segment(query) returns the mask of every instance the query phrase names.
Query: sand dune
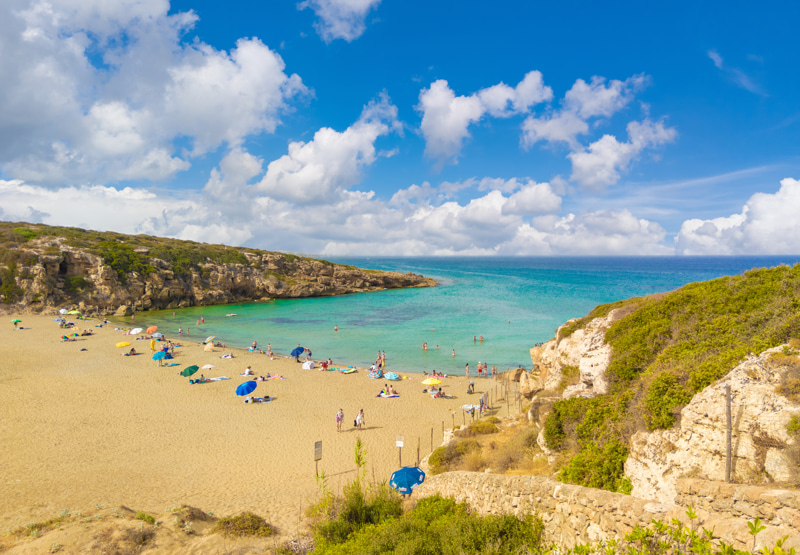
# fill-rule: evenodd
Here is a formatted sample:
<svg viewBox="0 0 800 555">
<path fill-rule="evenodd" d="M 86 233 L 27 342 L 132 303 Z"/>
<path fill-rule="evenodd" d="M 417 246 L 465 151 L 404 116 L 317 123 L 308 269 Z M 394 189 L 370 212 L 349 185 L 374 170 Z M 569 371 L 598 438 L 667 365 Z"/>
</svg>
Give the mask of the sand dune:
<svg viewBox="0 0 800 555">
<path fill-rule="evenodd" d="M 183 343 L 171 368 L 150 360 L 149 341 L 132 341 L 134 347 L 149 354 L 125 358 L 115 343 L 129 339 L 111 327 L 95 327 L 100 321 L 77 322 L 96 333 L 77 342 L 60 342 L 61 332 L 51 317 L 23 315 L 21 331 L 6 322 L 0 325 L 0 476 L 0 529 L 17 526 L 69 509 L 122 504 L 140 510 L 160 511 L 183 502 L 223 516 L 248 509 L 262 515 L 286 534 L 297 528 L 299 513 L 316 496 L 314 441 L 323 441 L 323 457 L 319 466 L 329 477 L 329 484 L 335 491 L 354 476 L 353 447 L 358 436 L 366 444 L 369 478 L 387 479 L 398 466 L 397 434 L 405 435 L 404 464 L 414 463 L 419 437 L 422 457 L 430 453 L 432 429 L 435 446 L 442 441 L 442 426 L 451 427 L 453 416 L 462 421 L 461 406 L 478 398 L 467 394 L 465 377 L 445 378 L 444 387 L 456 399 L 434 400 L 424 393 L 421 374 L 393 384 L 402 397 L 395 399 L 375 398 L 385 381 L 367 379 L 365 370 L 353 375 L 302 369 L 291 359 L 270 359 L 264 355 L 234 350 L 235 360 L 220 359 L 221 349 L 205 353 L 200 345 Z M 249 379 L 239 375 L 249 364 L 257 374 L 283 374 L 287 379 L 260 382 L 254 395 L 271 395 L 276 400 L 265 404 L 246 404 L 234 394 L 236 386 Z M 206 377 L 229 376 L 231 380 L 192 386 L 177 372 L 191 364 L 215 364 L 215 369 L 204 371 Z M 357 410 L 364 408 L 367 428 L 358 433 L 352 425 Z M 337 434 L 334 415 L 341 406 L 345 412 L 345 430 Z M 489 389 L 494 382 L 477 380 L 477 392 Z M 136 324 L 147 324 L 144 313 Z"/>
</svg>

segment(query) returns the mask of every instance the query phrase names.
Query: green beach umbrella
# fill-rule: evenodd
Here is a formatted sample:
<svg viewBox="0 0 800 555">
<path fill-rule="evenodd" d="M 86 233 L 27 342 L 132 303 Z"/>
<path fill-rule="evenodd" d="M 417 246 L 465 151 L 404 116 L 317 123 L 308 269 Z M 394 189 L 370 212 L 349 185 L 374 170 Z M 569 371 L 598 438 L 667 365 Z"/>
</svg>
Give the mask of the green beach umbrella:
<svg viewBox="0 0 800 555">
<path fill-rule="evenodd" d="M 72 311 L 68 311 L 67 314 L 73 315 L 80 314 L 80 311 L 76 310 L 70 310 Z"/>
<path fill-rule="evenodd" d="M 198 371 L 199 369 L 197 365 L 193 365 L 184 369 L 181 373 L 182 376 L 187 377 L 191 376 L 192 375 Z"/>
<path fill-rule="evenodd" d="M 11 320 L 12 325 L 14 323 L 21 323 L 21 320 L 19 319 L 15 319 Z"/>
</svg>

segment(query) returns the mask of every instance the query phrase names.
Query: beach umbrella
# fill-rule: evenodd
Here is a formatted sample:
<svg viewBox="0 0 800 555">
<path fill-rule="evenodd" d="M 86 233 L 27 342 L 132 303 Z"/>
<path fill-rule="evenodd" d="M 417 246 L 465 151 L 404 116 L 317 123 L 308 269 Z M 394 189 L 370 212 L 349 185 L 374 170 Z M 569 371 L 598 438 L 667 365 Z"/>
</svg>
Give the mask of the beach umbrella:
<svg viewBox="0 0 800 555">
<path fill-rule="evenodd" d="M 383 375 L 382 371 L 379 369 L 374 369 L 376 370 L 371 370 L 368 374 L 368 378 L 373 379 L 378 379 L 382 377 Z"/>
<path fill-rule="evenodd" d="M 160 332 L 156 332 L 158 333 L 152 333 L 153 337 L 164 337 L 164 334 Z"/>
<path fill-rule="evenodd" d="M 191 376 L 192 375 L 198 371 L 199 369 L 197 365 L 193 365 L 184 369 L 181 373 L 182 376 L 187 377 Z"/>
<path fill-rule="evenodd" d="M 209 343 L 205 345 L 204 350 L 206 352 L 213 352 L 213 344 Z"/>
<path fill-rule="evenodd" d="M 389 373 L 384 374 L 384 378 L 391 381 L 395 381 L 400 380 L 400 376 L 396 373 L 392 372 L 387 372 Z"/>
<path fill-rule="evenodd" d="M 202 342 L 204 343 L 208 343 L 214 340 L 216 336 L 209 336 Z"/>
<path fill-rule="evenodd" d="M 414 488 L 424 482 L 425 478 L 425 473 L 419 468 L 415 466 L 404 467 L 393 473 L 390 480 L 390 486 L 400 493 L 406 495 L 411 494 Z"/>
<path fill-rule="evenodd" d="M 16 323 L 20 323 L 23 322 L 19 319 L 12 319 L 11 322 L 12 324 Z"/>
<path fill-rule="evenodd" d="M 59 309 L 59 313 L 63 315 L 66 314 L 68 314 L 68 312 L 67 310 L 62 308 L 63 309 Z"/>
<path fill-rule="evenodd" d="M 428 379 L 422 381 L 422 384 L 427 385 L 438 385 L 442 383 L 441 381 L 434 378 L 426 378 Z"/>
<path fill-rule="evenodd" d="M 116 347 L 124 347 L 129 346 L 132 344 L 129 342 L 120 342 L 116 344 Z"/>
<path fill-rule="evenodd" d="M 146 333 L 151 334 L 157 331 L 158 327 L 156 326 L 151 326 L 146 329 Z"/>
<path fill-rule="evenodd" d="M 53 321 L 65 321 L 65 319 L 60 317 L 58 318 L 57 318 Z"/>
<path fill-rule="evenodd" d="M 156 341 L 155 340 L 151 340 L 150 343 L 150 347 L 152 351 L 154 351 L 156 350 L 155 345 Z"/>
<path fill-rule="evenodd" d="M 138 328 L 134 328 L 128 333 L 131 335 L 136 335 L 142 332 L 144 330 L 141 328 L 136 327 Z"/>
<path fill-rule="evenodd" d="M 248 395 L 254 391 L 257 386 L 257 382 L 253 381 L 248 381 L 239 385 L 236 390 L 236 395 L 240 396 L 244 396 Z"/>
<path fill-rule="evenodd" d="M 66 313 L 66 314 L 77 315 L 81 314 L 80 311 L 76 310 L 71 310 L 67 312 Z"/>
<path fill-rule="evenodd" d="M 166 357 L 167 356 L 167 352 L 163 351 L 157 351 L 152 357 L 153 360 L 160 361 Z"/>
<path fill-rule="evenodd" d="M 301 355 L 305 350 L 303 347 L 297 347 L 290 352 L 292 353 L 290 353 L 292 357 L 297 357 Z"/>
<path fill-rule="evenodd" d="M 202 365 L 202 369 L 206 370 L 207 369 L 211 369 L 215 368 L 215 365 L 207 364 L 203 366 Z"/>
</svg>

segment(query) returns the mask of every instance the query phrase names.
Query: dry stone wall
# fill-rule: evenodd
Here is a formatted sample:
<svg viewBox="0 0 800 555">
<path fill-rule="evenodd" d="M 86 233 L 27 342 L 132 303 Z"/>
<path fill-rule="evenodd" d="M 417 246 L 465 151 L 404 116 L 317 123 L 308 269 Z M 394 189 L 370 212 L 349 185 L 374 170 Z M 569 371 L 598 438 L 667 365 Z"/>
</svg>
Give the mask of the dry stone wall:
<svg viewBox="0 0 800 555">
<path fill-rule="evenodd" d="M 687 524 L 686 508 L 691 506 L 698 515 L 695 525 L 713 529 L 715 537 L 740 549 L 752 549 L 752 538 L 748 533 L 746 521 L 759 516 L 768 527 L 758 535 L 758 547 L 768 545 L 785 536 L 789 536 L 783 547 L 800 547 L 800 492 L 711 482 L 694 479 L 679 479 L 677 504 L 663 504 L 622 494 L 562 483 L 545 477 L 529 476 L 511 476 L 459 471 L 431 476 L 415 490 L 415 498 L 437 493 L 466 503 L 480 514 L 537 514 L 544 520 L 547 540 L 566 548 L 585 543 L 622 538 L 636 526 L 650 526 L 653 519 L 668 522 L 676 518 Z"/>
</svg>

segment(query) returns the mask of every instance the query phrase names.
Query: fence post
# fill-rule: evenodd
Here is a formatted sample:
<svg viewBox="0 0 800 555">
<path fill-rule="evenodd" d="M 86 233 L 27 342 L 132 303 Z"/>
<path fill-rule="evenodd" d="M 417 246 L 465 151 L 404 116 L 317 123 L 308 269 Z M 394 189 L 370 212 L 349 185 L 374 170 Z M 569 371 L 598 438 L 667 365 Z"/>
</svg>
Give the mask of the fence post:
<svg viewBox="0 0 800 555">
<path fill-rule="evenodd" d="M 730 385 L 725 385 L 726 405 L 726 458 L 725 481 L 730 483 L 731 479 L 732 454 L 731 443 L 732 430 L 731 415 L 731 394 Z"/>
</svg>

